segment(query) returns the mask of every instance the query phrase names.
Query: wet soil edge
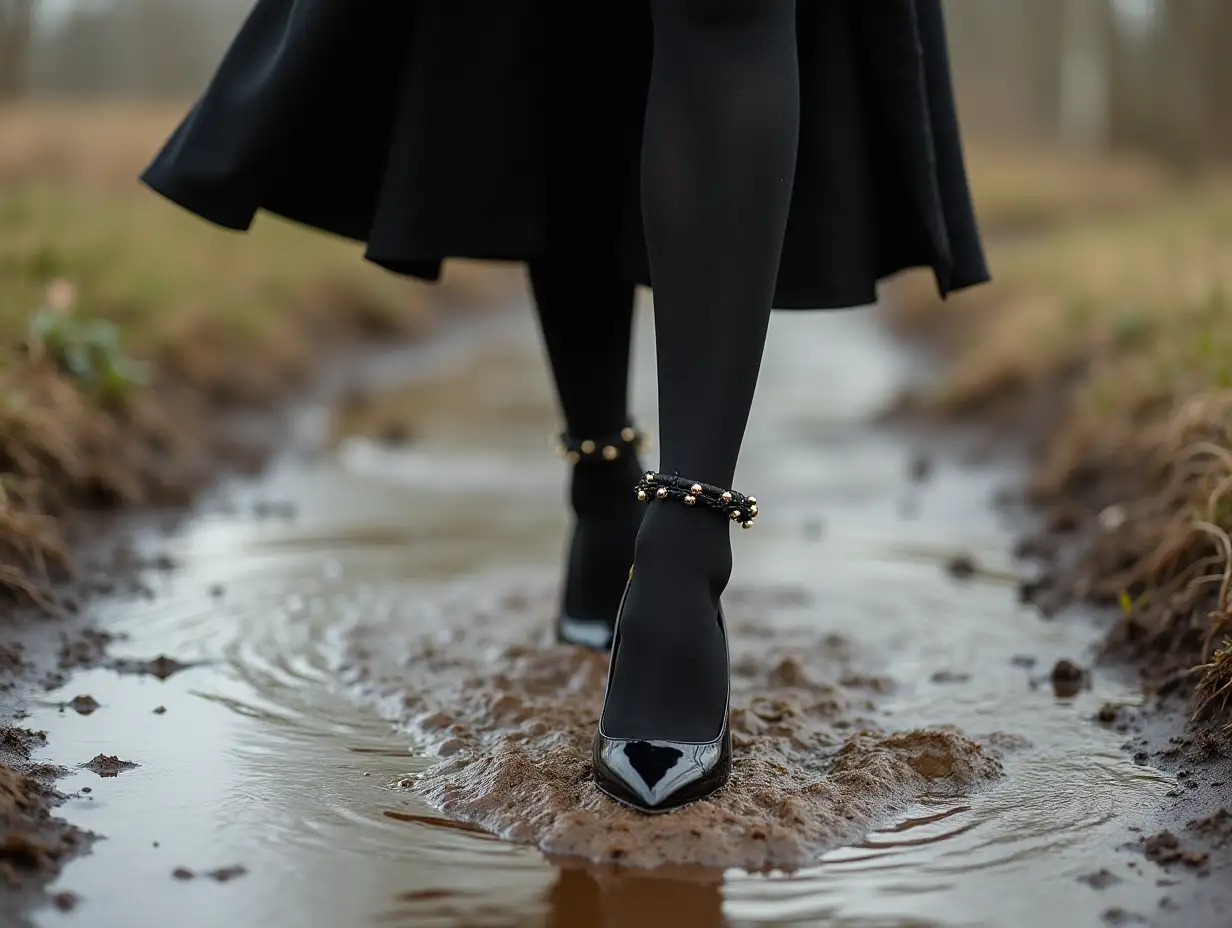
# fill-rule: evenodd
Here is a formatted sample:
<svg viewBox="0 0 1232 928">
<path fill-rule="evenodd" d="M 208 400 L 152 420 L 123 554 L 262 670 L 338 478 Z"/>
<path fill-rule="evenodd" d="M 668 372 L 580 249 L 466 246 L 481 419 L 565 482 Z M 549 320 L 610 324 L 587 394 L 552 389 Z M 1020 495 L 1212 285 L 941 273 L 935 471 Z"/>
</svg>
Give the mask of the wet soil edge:
<svg viewBox="0 0 1232 928">
<path fill-rule="evenodd" d="M 330 326 L 328 339 L 313 332 L 300 333 L 298 363 L 284 369 L 285 377 L 263 379 L 258 388 L 219 400 L 187 376 L 162 375 L 168 382 L 148 391 L 153 413 L 166 421 L 188 422 L 196 452 L 172 476 L 173 494 L 154 486 L 135 503 L 120 497 L 68 501 L 55 515 L 56 528 L 71 545 L 72 569 L 51 572 L 38 600 L 0 599 L 0 927 L 30 924 L 25 914 L 47 903 L 67 912 L 78 902 L 70 893 L 49 894 L 47 888 L 71 859 L 87 851 L 100 836 L 79 829 L 55 815 L 55 809 L 70 798 L 56 789 L 55 782 L 69 771 L 32 759 L 47 743 L 45 734 L 21 726 L 29 705 L 46 692 L 65 684 L 74 670 L 108 665 L 111 636 L 92 622 L 90 602 L 104 596 L 153 597 L 141 576 L 151 570 L 174 569 L 166 558 L 139 555 L 129 541 L 136 532 L 172 532 L 198 502 L 229 476 L 255 473 L 289 441 L 289 411 L 310 398 L 327 401 L 363 402 L 351 377 L 374 353 L 435 338 L 445 324 L 462 323 L 476 311 L 464 305 L 448 307 L 449 320 L 421 316 L 415 327 L 393 332 L 348 325 Z M 122 759 L 100 756 L 94 761 L 122 763 Z M 137 424 L 131 437 L 120 440 L 141 441 Z M 502 304 L 498 298 L 484 313 Z"/>
<path fill-rule="evenodd" d="M 1109 727 L 1125 736 L 1124 751 L 1136 762 L 1176 775 L 1178 783 L 1156 814 L 1154 831 L 1126 835 L 1126 850 L 1142 854 L 1145 866 L 1159 868 L 1160 905 L 1156 912 L 1126 913 L 1111 908 L 1104 917 L 1109 924 L 1191 925 L 1220 923 L 1232 900 L 1232 742 L 1226 720 L 1195 716 L 1195 676 L 1180 655 L 1165 656 L 1159 643 L 1131 639 L 1120 607 L 1096 591 L 1113 567 L 1106 558 L 1093 556 L 1104 533 L 1101 516 L 1109 507 L 1133 495 L 1143 483 L 1133 464 L 1094 466 L 1083 480 L 1068 483 L 1060 493 L 1041 494 L 1033 478 L 1033 468 L 1042 467 L 1061 423 L 1071 387 L 1080 371 L 1067 371 L 1023 390 L 1005 392 L 984 404 L 956 415 L 932 410 L 921 389 L 905 388 L 884 414 L 885 425 L 921 436 L 922 446 L 964 438 L 968 457 L 976 462 L 1004 456 L 1029 461 L 1023 484 L 1004 488 L 995 503 L 1020 526 L 1015 553 L 1023 565 L 1018 597 L 1055 621 L 1095 622 L 1104 634 L 1102 646 L 1089 659 L 1106 671 L 1136 678 L 1145 694 L 1140 706 L 1103 706 L 1090 724 Z M 943 370 L 962 334 L 948 330 L 949 319 L 938 313 L 937 326 L 927 330 L 898 328 L 892 307 L 884 313 L 887 327 Z"/>
</svg>

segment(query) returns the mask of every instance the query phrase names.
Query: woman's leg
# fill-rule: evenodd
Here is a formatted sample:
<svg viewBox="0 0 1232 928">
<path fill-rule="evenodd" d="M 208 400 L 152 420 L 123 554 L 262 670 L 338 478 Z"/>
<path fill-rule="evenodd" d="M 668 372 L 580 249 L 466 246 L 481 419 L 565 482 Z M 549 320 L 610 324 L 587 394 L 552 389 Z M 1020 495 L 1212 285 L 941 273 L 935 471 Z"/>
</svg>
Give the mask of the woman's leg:
<svg viewBox="0 0 1232 928">
<path fill-rule="evenodd" d="M 530 278 L 541 329 L 568 434 L 577 439 L 601 440 L 619 434 L 629 421 L 627 395 L 634 288 L 621 271 L 618 259 L 613 249 L 596 249 L 592 252 L 570 250 L 531 261 Z M 634 543 L 644 509 L 632 496 L 641 471 L 634 446 L 622 443 L 619 457 L 609 462 L 601 454 L 585 455 L 572 468 L 570 495 L 575 521 L 568 553 L 562 610 L 574 620 L 613 624 L 633 557 Z"/>
<path fill-rule="evenodd" d="M 794 0 L 650 0 L 654 23 L 654 57 L 643 139 L 643 213 L 654 294 L 660 413 L 660 472 L 730 488 L 755 389 L 777 276 L 794 177 L 799 125 L 799 91 Z M 715 612 L 731 571 L 730 522 L 721 511 L 652 500 L 637 538 L 634 573 L 621 623 L 621 641 L 603 719 L 604 733 L 614 738 L 704 741 L 718 736 L 728 689 L 726 646 Z"/>
</svg>

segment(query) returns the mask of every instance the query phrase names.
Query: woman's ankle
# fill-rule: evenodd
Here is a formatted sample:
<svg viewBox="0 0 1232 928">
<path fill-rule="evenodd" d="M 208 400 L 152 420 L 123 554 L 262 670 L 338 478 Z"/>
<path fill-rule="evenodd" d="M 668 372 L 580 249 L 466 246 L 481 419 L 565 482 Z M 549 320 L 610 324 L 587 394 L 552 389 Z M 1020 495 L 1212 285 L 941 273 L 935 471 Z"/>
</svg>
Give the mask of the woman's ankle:
<svg viewBox="0 0 1232 928">
<path fill-rule="evenodd" d="M 635 454 L 625 458 L 609 461 L 578 464 L 573 468 L 569 491 L 570 502 L 574 515 L 580 519 L 607 519 L 640 507 L 634 496 L 634 489 L 642 472 L 641 466 Z"/>
<path fill-rule="evenodd" d="M 634 555 L 634 567 L 656 572 L 662 568 L 676 575 L 682 584 L 694 579 L 706 582 L 716 600 L 726 587 L 732 570 L 731 523 L 722 512 L 708 509 L 686 507 L 674 501 L 664 502 L 651 501 L 647 506 L 637 538 Z"/>
</svg>

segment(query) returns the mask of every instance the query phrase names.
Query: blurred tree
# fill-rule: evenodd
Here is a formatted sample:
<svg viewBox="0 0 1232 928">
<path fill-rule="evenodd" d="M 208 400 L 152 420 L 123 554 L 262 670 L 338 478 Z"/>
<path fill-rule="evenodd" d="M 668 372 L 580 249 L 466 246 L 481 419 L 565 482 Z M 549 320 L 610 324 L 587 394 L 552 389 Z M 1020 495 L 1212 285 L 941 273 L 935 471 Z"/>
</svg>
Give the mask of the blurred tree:
<svg viewBox="0 0 1232 928">
<path fill-rule="evenodd" d="M 1150 152 L 1179 167 L 1200 166 L 1215 158 L 1232 161 L 1232 0 L 945 0 L 958 95 L 969 134 L 1055 143 L 1091 149 L 1118 148 Z"/>
<path fill-rule="evenodd" d="M 207 3 L 182 0 L 83 0 L 74 4 L 68 14 L 42 29 L 32 57 L 32 92 L 44 95 L 149 97 L 153 96 L 188 97 L 196 94 L 207 80 L 253 0 L 211 0 Z"/>
<path fill-rule="evenodd" d="M 1110 25 L 1114 12 L 1107 0 L 1067 0 L 1060 22 L 1060 51 L 1058 91 L 1058 132 L 1063 142 L 1085 149 L 1102 149 L 1108 145 L 1112 78 L 1112 32 Z"/>
<path fill-rule="evenodd" d="M 1057 130 L 1062 52 L 1061 30 L 1066 0 L 944 0 L 958 94 L 966 125 L 973 134 L 1002 136 L 1013 138 L 1055 138 Z"/>
<path fill-rule="evenodd" d="M 27 88 L 29 54 L 33 35 L 33 19 L 35 0 L 0 0 L 0 99 L 10 99 L 22 96 Z"/>
<path fill-rule="evenodd" d="M 1180 168 L 1195 168 L 1215 160 L 1232 158 L 1232 13 L 1232 4 L 1225 0 L 1155 0 L 1151 7 L 1154 12 L 1145 29 L 1121 21 L 1113 31 L 1113 89 L 1110 111 L 1111 141 L 1114 146 L 1147 151 Z"/>
</svg>

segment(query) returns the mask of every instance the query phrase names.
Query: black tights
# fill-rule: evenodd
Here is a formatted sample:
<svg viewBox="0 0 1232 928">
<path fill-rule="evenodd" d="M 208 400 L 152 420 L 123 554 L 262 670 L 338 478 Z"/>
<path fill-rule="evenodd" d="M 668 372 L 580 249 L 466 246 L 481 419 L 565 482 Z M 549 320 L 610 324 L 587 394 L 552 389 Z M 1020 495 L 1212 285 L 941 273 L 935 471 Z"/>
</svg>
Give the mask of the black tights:
<svg viewBox="0 0 1232 928">
<path fill-rule="evenodd" d="M 654 288 L 660 424 L 660 470 L 707 483 L 731 486 L 760 367 L 794 177 L 799 123 L 799 87 L 795 27 L 795 0 L 649 0 L 654 22 L 654 60 L 647 104 L 642 155 L 643 220 Z M 701 741 L 716 737 L 728 691 L 725 643 L 714 618 L 731 570 L 730 521 L 720 512 L 652 501 L 636 535 L 633 578 L 621 623 L 622 640 L 602 724 L 609 736 Z M 611 318 L 575 311 L 572 324 L 552 308 L 551 288 L 540 275 L 536 290 L 552 364 L 569 428 L 580 436 L 623 424 L 629 337 L 627 292 L 611 287 Z M 613 490 L 635 514 L 630 483 Z M 571 359 L 583 355 L 603 362 L 580 364 Z M 595 293 L 593 281 L 573 293 Z"/>
</svg>

